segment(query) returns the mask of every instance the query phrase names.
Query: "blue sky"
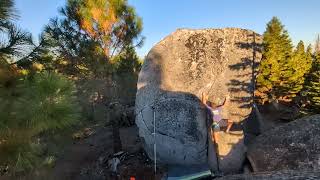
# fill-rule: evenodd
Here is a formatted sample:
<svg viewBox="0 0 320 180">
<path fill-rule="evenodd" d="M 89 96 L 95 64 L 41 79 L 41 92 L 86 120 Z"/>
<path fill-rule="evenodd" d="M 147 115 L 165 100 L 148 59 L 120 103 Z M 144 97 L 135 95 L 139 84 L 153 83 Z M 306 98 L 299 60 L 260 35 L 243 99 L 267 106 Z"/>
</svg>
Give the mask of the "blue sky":
<svg viewBox="0 0 320 180">
<path fill-rule="evenodd" d="M 138 15 L 143 18 L 144 28 L 142 35 L 146 37 L 144 45 L 141 49 L 138 49 L 138 54 L 142 56 L 146 55 L 151 47 L 167 35 L 179 28 L 212 28 L 235 27 L 251 29 L 261 34 L 264 32 L 266 23 L 274 16 L 278 16 L 288 31 L 294 43 L 297 43 L 300 39 L 308 43 L 313 43 L 318 33 L 320 33 L 320 0 L 266 0 L 262 1 L 254 0 L 129 0 L 129 4 L 135 7 Z M 50 18 L 58 15 L 57 8 L 64 5 L 65 0 L 16 0 L 16 7 L 19 11 L 20 15 L 18 22 L 20 26 L 32 32 L 35 37 L 39 35 L 45 24 L 47 24 Z"/>
</svg>

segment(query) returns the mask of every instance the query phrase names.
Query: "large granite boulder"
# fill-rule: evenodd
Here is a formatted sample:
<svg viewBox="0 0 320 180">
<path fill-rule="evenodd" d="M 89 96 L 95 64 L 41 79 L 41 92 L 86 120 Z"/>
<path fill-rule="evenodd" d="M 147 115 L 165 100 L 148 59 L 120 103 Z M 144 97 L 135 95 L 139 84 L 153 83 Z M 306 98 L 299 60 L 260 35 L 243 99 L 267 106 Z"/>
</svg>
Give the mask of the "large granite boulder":
<svg viewBox="0 0 320 180">
<path fill-rule="evenodd" d="M 227 28 L 225 29 L 210 29 L 200 30 L 180 29 L 168 36 L 153 47 L 146 57 L 139 76 L 137 88 L 136 103 L 136 123 L 139 129 L 139 134 L 143 141 L 145 150 L 152 159 L 156 158 L 157 162 L 161 162 L 171 164 L 181 164 L 186 165 L 207 163 L 208 153 L 215 154 L 214 150 L 208 151 L 208 145 L 210 142 L 208 134 L 209 124 L 205 109 L 200 100 L 202 92 L 204 92 L 209 95 L 209 100 L 221 104 L 225 96 L 229 94 L 231 98 L 231 103 L 223 109 L 229 114 L 229 118 L 236 122 L 240 122 L 247 118 L 251 111 L 252 87 L 253 59 L 258 62 L 261 56 L 256 45 L 261 42 L 261 36 L 249 30 L 234 28 Z"/>
<path fill-rule="evenodd" d="M 301 171 L 304 170 L 320 170 L 320 115 L 315 115 L 296 120 L 287 124 L 277 127 L 258 136 L 248 148 L 247 156 L 252 166 L 253 170 L 257 172 L 266 171 L 293 170 Z"/>
</svg>

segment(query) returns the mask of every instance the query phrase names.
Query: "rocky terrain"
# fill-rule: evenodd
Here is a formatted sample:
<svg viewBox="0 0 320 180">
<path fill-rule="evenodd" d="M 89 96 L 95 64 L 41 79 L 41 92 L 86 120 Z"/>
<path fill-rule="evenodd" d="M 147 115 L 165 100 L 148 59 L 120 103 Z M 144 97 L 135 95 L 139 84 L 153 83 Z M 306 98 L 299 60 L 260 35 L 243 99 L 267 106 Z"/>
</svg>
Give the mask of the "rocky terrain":
<svg viewBox="0 0 320 180">
<path fill-rule="evenodd" d="M 248 148 L 247 156 L 250 162 L 252 167 L 255 172 L 271 171 L 292 170 L 300 171 L 309 170 L 320 171 L 320 134 L 319 136 L 320 128 L 320 114 L 299 119 L 284 125 L 277 127 L 258 136 Z"/>
</svg>

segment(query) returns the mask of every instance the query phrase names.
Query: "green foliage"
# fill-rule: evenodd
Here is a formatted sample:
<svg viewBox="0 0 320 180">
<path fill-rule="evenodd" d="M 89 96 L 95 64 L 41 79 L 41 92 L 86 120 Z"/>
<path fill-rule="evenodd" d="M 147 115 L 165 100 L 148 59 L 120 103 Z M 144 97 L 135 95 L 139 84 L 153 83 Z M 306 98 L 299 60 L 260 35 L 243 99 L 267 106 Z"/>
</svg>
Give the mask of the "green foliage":
<svg viewBox="0 0 320 180">
<path fill-rule="evenodd" d="M 142 40 L 139 36 L 142 30 L 142 22 L 141 18 L 137 16 L 133 7 L 129 6 L 126 0 L 69 0 L 69 5 L 73 5 L 77 10 L 77 15 L 80 22 L 79 26 L 93 39 L 98 42 L 100 46 L 103 50 L 107 58 L 112 58 L 114 54 L 119 54 L 127 47 L 133 45 L 133 41 L 137 41 L 137 45 L 141 45 Z"/>
<path fill-rule="evenodd" d="M 258 89 L 262 94 L 263 101 L 268 100 L 275 100 L 280 99 L 289 101 L 299 93 L 303 87 L 305 80 L 305 76 L 311 67 L 312 60 L 311 47 L 309 46 L 306 53 L 303 42 L 301 40 L 294 51 L 292 49 L 292 45 L 288 33 L 284 28 L 279 19 L 274 16 L 271 21 L 267 25 L 265 33 L 264 31 L 263 43 L 263 47 L 262 58 L 259 69 L 259 74 L 257 78 L 257 85 Z"/>
<path fill-rule="evenodd" d="M 2 22 L 7 21 L 13 19 L 17 17 L 16 12 L 16 10 L 14 8 L 14 1 L 12 0 L 0 0 L 0 27 Z M 0 28 L 1 30 L 1 26 Z"/>
<path fill-rule="evenodd" d="M 5 155 L 6 156 L 0 158 L 2 163 L 6 161 L 6 165 L 8 165 L 10 169 L 9 170 L 13 173 L 20 172 L 33 169 L 34 167 L 38 165 L 41 161 L 40 155 L 42 150 L 40 144 L 32 143 L 25 143 L 10 141 L 10 143 L 5 143 L 5 144 L 1 146 L 1 150 L 0 151 L 1 155 Z"/>
<path fill-rule="evenodd" d="M 307 82 L 306 89 L 306 94 L 308 99 L 310 100 L 311 110 L 312 111 L 316 113 L 320 113 L 320 53 L 318 53 L 315 57 L 314 61 L 313 62 L 312 68 L 309 74 L 309 81 Z"/>
<path fill-rule="evenodd" d="M 14 88 L 11 88 L 16 91 L 12 93 L 11 97 L 6 93 L 2 96 L 0 96 L 2 102 L 8 102 L 7 107 L 12 107 L 12 109 L 7 109 L 10 113 L 8 118 L 3 118 L 0 123 L 3 124 L 2 129 L 13 128 L 15 129 L 24 128 L 32 130 L 32 134 L 37 134 L 46 130 L 63 128 L 75 122 L 79 118 L 77 114 L 79 110 L 76 105 L 74 93 L 75 93 L 75 88 L 73 83 L 62 76 L 54 73 L 42 72 L 44 73 L 38 73 L 33 76 L 20 80 Z M 7 88 L 0 92 L 8 91 L 9 92 Z M 5 100 L 10 98 L 10 102 Z M 0 114 L 4 113 L 7 114 L 7 112 L 1 112 Z"/>
<path fill-rule="evenodd" d="M 123 53 L 117 56 L 112 60 L 115 65 L 116 72 L 121 73 L 135 73 L 140 71 L 142 61 L 139 58 L 136 53 L 134 48 L 132 47 L 127 47 Z"/>
<path fill-rule="evenodd" d="M 37 50 L 44 50 L 49 49 L 52 51 L 41 53 L 42 57 L 33 59 L 44 60 L 43 56 L 48 57 L 48 61 L 44 62 L 36 61 L 45 65 L 45 69 L 51 69 L 69 75 L 73 75 L 79 77 L 106 77 L 113 73 L 118 72 L 119 67 L 124 67 L 122 71 L 136 69 L 137 67 L 135 53 L 133 56 L 134 47 L 142 45 L 142 39 L 140 35 L 142 28 L 142 21 L 135 13 L 133 8 L 128 5 L 126 1 L 118 1 L 104 0 L 100 1 L 90 0 L 68 0 L 66 6 L 60 10 L 62 16 L 59 18 L 52 19 L 46 27 L 41 39 L 41 47 Z M 119 59 L 124 59 L 124 55 L 127 61 L 123 64 L 119 65 Z M 130 58 L 134 62 L 128 62 Z M 96 8 L 96 12 L 91 10 Z M 127 66 L 132 65 L 132 67 Z"/>
<path fill-rule="evenodd" d="M 17 60 L 30 52 L 34 46 L 33 43 L 31 34 L 20 29 L 15 25 L 9 22 L 6 22 L 2 24 L 2 31 L 0 31 L 0 35 L 2 35 L 3 39 L 0 39 L 0 59 L 5 59 L 6 61 L 10 61 Z"/>
<path fill-rule="evenodd" d="M 306 75 L 309 71 L 312 65 L 312 51 L 311 46 L 308 46 L 307 51 L 305 51 L 304 42 L 300 41 L 297 46 L 290 59 L 288 63 L 287 77 L 287 81 L 282 84 L 283 88 L 287 91 L 286 95 L 290 98 L 294 97 L 302 90 L 305 83 L 305 79 Z"/>
<path fill-rule="evenodd" d="M 292 52 L 292 48 L 291 41 L 286 30 L 285 31 L 283 26 L 278 18 L 273 17 L 271 21 L 267 24 L 267 28 L 263 35 L 263 50 L 261 63 L 259 69 L 259 74 L 257 78 L 257 86 L 260 91 L 266 94 L 270 99 L 274 99 L 279 97 L 283 95 L 281 88 L 282 82 L 288 77 L 285 73 L 288 67 L 287 65 L 290 58 Z"/>
<path fill-rule="evenodd" d="M 10 164 L 14 171 L 19 170 L 26 170 L 32 168 L 37 162 L 35 161 L 39 158 L 37 153 L 39 149 L 34 143 L 38 134 L 43 132 L 66 128 L 79 120 L 79 109 L 74 96 L 75 90 L 74 84 L 63 76 L 54 73 L 42 72 L 27 77 L 17 76 L 15 82 L 9 86 L 2 84 L 0 87 L 0 99 L 2 103 L 0 105 L 1 112 L 0 113 L 0 138 L 1 142 L 0 146 L 1 162 Z"/>
<path fill-rule="evenodd" d="M 53 156 L 49 156 L 47 157 L 46 157 L 43 163 L 45 163 L 43 164 L 49 167 L 54 167 L 56 160 L 57 159 Z"/>
<path fill-rule="evenodd" d="M 11 20 L 17 17 L 15 12 L 13 0 L 0 0 L 0 62 L 9 61 L 13 61 L 17 60 L 22 57 L 33 48 L 33 44 L 31 34 L 27 32 L 22 30 L 10 21 Z"/>
<path fill-rule="evenodd" d="M 64 76 L 65 75 L 74 79 L 99 78 L 110 80 L 118 73 L 135 80 L 130 81 L 135 89 L 136 75 L 141 65 L 134 48 L 142 45 L 143 39 L 140 35 L 142 28 L 142 19 L 136 15 L 133 7 L 129 6 L 126 0 L 68 0 L 65 8 L 60 9 L 62 15 L 50 21 L 41 35 L 39 45 L 33 43 L 30 33 L 23 31 L 10 21 L 17 17 L 14 9 L 12 0 L 0 0 L 0 39 L 0 76 L 0 165 L 9 165 L 11 172 L 24 171 L 40 164 L 42 156 L 49 156 L 43 154 L 43 144 L 40 140 L 39 136 L 49 136 L 50 132 L 61 130 L 74 124 L 80 119 L 79 107 L 75 95 L 75 84 Z M 50 158 L 45 160 L 45 164 L 52 166 L 54 159 Z M 94 33 L 89 29 L 94 28 Z M 100 6 L 102 2 L 105 6 Z"/>
<path fill-rule="evenodd" d="M 81 75 L 85 76 L 92 75 L 100 75 L 103 73 L 107 73 L 108 67 L 107 60 L 106 62 L 102 50 L 97 43 L 88 37 L 79 30 L 74 19 L 65 18 L 67 19 L 52 19 L 49 25 L 45 29 L 44 33 L 42 35 L 42 39 L 43 45 L 42 49 L 52 49 L 52 51 L 41 54 L 47 56 L 50 54 L 54 57 L 43 62 L 44 58 L 39 58 L 38 62 L 44 64 L 46 69 L 56 70 L 62 73 L 69 75 Z"/>
<path fill-rule="evenodd" d="M 72 10 L 68 9 L 62 9 L 61 11 L 66 17 L 62 19 L 52 19 L 50 23 L 46 28 L 42 36 L 43 38 L 44 49 L 52 49 L 53 54 L 54 56 L 53 61 L 46 62 L 42 62 L 46 67 L 46 69 L 52 69 L 68 75 L 85 76 L 83 77 L 94 76 L 103 76 L 103 74 L 108 74 L 111 68 L 105 59 L 103 52 L 98 43 L 93 40 L 81 31 L 77 24 L 77 20 L 74 17 Z M 39 58 L 42 60 L 44 58 Z"/>
<path fill-rule="evenodd" d="M 20 107 L 19 112 L 16 116 L 18 120 L 20 125 L 24 127 L 33 129 L 35 133 L 39 133 L 49 129 L 60 129 L 69 126 L 74 123 L 79 119 L 78 114 L 79 110 L 76 103 L 76 99 L 74 95 L 75 91 L 75 87 L 73 83 L 64 77 L 60 75 L 53 73 L 44 72 L 36 74 L 32 77 L 24 82 L 22 90 L 23 90 L 23 94 L 19 100 L 18 105 Z M 28 105 L 28 109 L 24 108 L 27 103 Z"/>
</svg>

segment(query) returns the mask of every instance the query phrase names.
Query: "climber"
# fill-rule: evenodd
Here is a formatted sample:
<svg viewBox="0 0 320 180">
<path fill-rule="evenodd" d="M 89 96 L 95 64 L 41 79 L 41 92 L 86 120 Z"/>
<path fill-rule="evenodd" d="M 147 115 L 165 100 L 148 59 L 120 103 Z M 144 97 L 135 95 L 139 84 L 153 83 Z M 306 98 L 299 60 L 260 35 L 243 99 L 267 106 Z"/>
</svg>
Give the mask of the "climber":
<svg viewBox="0 0 320 180">
<path fill-rule="evenodd" d="M 222 111 L 222 119 L 227 123 L 227 127 L 225 131 L 226 133 L 230 133 L 229 132 L 233 124 L 233 120 L 232 122 L 229 118 L 229 113 L 227 109 L 228 108 L 224 108 Z M 231 96 L 227 95 L 223 104 L 219 106 L 224 106 L 228 104 L 229 104 L 230 100 L 230 97 Z"/>
<path fill-rule="evenodd" d="M 229 96 L 226 96 L 224 102 L 220 105 L 218 105 L 210 101 L 208 101 L 208 97 L 204 92 L 202 95 L 202 101 L 208 110 L 213 121 L 211 126 L 211 130 L 212 140 L 215 142 L 217 142 L 218 137 L 217 136 L 217 132 L 220 131 L 220 125 L 222 122 L 222 120 L 225 120 L 227 123 L 227 127 L 226 132 L 228 133 L 232 125 L 232 122 L 227 118 L 223 118 L 225 117 L 227 113 L 222 114 L 222 107 L 228 103 L 229 101 Z"/>
</svg>

